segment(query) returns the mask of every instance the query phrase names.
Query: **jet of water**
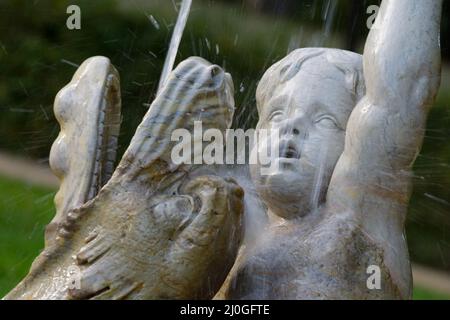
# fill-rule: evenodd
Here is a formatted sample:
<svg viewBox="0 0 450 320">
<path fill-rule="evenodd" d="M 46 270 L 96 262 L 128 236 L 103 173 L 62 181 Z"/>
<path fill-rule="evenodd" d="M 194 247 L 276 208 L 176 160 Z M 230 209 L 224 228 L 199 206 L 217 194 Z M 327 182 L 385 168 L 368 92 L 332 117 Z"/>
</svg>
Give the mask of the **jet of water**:
<svg viewBox="0 0 450 320">
<path fill-rule="evenodd" d="M 182 0 L 181 6 L 177 20 L 171 40 L 169 48 L 164 65 L 159 84 L 158 89 L 158 94 L 165 84 L 168 78 L 170 73 L 173 69 L 174 64 L 183 33 L 186 25 L 190 10 L 192 2 L 192 0 Z"/>
</svg>

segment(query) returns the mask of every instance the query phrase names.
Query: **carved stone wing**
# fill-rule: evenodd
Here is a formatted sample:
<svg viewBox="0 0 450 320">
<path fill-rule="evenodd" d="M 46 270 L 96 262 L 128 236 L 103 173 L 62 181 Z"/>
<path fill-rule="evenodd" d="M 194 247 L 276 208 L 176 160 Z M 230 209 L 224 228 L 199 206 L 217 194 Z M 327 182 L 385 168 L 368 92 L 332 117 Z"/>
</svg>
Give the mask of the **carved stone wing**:
<svg viewBox="0 0 450 320">
<path fill-rule="evenodd" d="M 54 173 L 60 180 L 60 187 L 55 199 L 56 215 L 46 230 L 46 244 L 54 239 L 56 230 L 69 211 L 80 206 L 96 196 L 101 187 L 109 180 L 113 172 L 116 158 L 117 141 L 120 129 L 121 115 L 121 103 L 119 74 L 108 59 L 104 57 L 93 57 L 86 60 L 79 68 L 68 85 L 61 89 L 55 98 L 54 113 L 60 125 L 60 132 L 52 147 L 50 154 L 50 165 Z"/>
<path fill-rule="evenodd" d="M 233 181 L 214 176 L 194 176 L 194 166 L 173 164 L 171 157 L 171 150 L 175 143 L 171 141 L 171 134 L 176 129 L 186 129 L 193 134 L 194 121 L 202 121 L 203 129 L 215 128 L 223 131 L 230 126 L 234 110 L 232 78 L 220 68 L 198 58 L 191 58 L 181 63 L 173 72 L 167 84 L 158 96 L 145 116 L 113 176 L 93 200 L 76 209 L 70 211 L 58 228 L 56 238 L 35 261 L 29 275 L 5 298 L 16 299 L 163 299 L 167 298 L 202 299 L 212 298 L 223 282 L 235 260 L 242 233 L 243 190 Z"/>
</svg>

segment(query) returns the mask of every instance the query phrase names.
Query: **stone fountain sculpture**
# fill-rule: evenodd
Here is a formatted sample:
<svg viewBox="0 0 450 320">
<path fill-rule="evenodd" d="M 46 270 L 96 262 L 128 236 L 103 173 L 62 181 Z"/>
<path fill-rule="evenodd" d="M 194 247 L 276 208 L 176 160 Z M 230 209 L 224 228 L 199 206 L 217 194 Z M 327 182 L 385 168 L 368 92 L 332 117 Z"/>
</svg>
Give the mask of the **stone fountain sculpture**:
<svg viewBox="0 0 450 320">
<path fill-rule="evenodd" d="M 252 165 L 250 171 L 255 187 L 268 209 L 269 222 L 260 237 L 243 247 L 232 270 L 241 241 L 244 192 L 232 179 L 225 178 L 220 174 L 204 175 L 203 165 L 174 165 L 170 156 L 172 131 L 180 127 L 193 131 L 193 120 L 202 120 L 204 128 L 229 128 L 233 114 L 233 86 L 229 74 L 199 58 L 189 58 L 176 68 L 149 110 L 115 172 L 113 166 L 120 120 L 119 76 L 106 58 L 91 58 L 82 65 L 69 85 L 58 94 L 55 103 L 55 113 L 61 125 L 61 133 L 51 150 L 51 167 L 61 180 L 61 187 L 56 197 L 57 215 L 47 230 L 45 251 L 34 262 L 29 275 L 5 298 L 12 299 L 92 299 L 212 298 L 229 274 L 217 297 L 239 299 L 404 299 L 411 298 L 412 282 L 404 225 L 411 188 L 411 169 L 422 143 L 428 111 L 432 105 L 440 83 L 439 32 L 442 0 L 384 0 L 375 27 L 370 33 L 363 56 L 343 50 L 312 48 L 294 51 L 267 71 L 256 90 L 259 118 L 257 129 L 278 129 L 280 156 L 274 160 L 280 170 L 262 176 L 261 165 Z M 374 266 L 380 270 L 381 288 L 369 288 L 367 269 Z M 257 155 L 265 149 L 257 145 L 252 152 Z M 80 273 L 74 282 L 72 272 Z"/>
<path fill-rule="evenodd" d="M 243 190 L 232 180 L 198 174 L 200 166 L 175 165 L 171 159 L 172 141 L 171 134 L 177 127 L 193 131 L 194 120 L 202 120 L 204 129 L 213 128 L 224 130 L 230 126 L 234 112 L 233 85 L 231 77 L 220 68 L 199 58 L 191 58 L 181 63 L 174 71 L 144 118 L 116 170 L 112 172 L 120 120 L 119 77 L 107 58 L 94 57 L 83 63 L 70 83 L 58 93 L 55 102 L 55 114 L 61 126 L 61 133 L 52 148 L 50 157 L 51 167 L 61 180 L 61 186 L 55 199 L 57 214 L 47 229 L 45 249 L 34 262 L 29 275 L 5 298 L 10 299 L 188 299 L 207 299 L 212 297 L 220 287 L 234 262 L 241 238 Z"/>
</svg>

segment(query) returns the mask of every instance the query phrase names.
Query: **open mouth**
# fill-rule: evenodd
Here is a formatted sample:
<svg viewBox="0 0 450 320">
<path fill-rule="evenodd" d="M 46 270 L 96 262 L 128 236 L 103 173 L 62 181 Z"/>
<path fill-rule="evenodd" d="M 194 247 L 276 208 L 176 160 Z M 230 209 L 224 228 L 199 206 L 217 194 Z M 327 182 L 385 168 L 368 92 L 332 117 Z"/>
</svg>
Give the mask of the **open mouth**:
<svg viewBox="0 0 450 320">
<path fill-rule="evenodd" d="M 296 148 L 294 144 L 290 142 L 286 143 L 283 143 L 281 144 L 279 152 L 280 152 L 280 158 L 291 159 L 299 159 L 300 157 L 300 153 Z"/>
</svg>

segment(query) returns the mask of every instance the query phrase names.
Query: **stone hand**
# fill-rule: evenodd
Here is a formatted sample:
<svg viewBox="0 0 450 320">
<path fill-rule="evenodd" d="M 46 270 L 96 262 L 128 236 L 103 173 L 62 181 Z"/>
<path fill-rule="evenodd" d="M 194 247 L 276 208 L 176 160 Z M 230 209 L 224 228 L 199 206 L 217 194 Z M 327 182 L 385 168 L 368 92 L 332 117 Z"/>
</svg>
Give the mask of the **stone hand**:
<svg viewBox="0 0 450 320">
<path fill-rule="evenodd" d="M 73 221 L 82 220 L 81 216 L 95 214 L 106 211 L 109 221 L 101 222 L 85 239 L 85 243 L 76 255 L 76 264 L 82 269 L 79 287 L 69 291 L 70 298 L 81 299 L 91 298 L 98 299 L 158 299 L 173 298 L 182 299 L 211 298 L 219 288 L 234 260 L 234 256 L 240 241 L 240 222 L 242 211 L 242 190 L 233 182 L 210 176 L 201 176 L 189 181 L 181 187 L 178 195 L 158 195 L 146 202 L 137 201 L 140 195 L 135 195 L 136 199 L 126 192 L 132 188 L 105 190 L 89 205 L 69 214 Z M 65 227 L 76 229 L 76 222 Z M 128 212 L 124 214 L 123 207 L 125 202 Z M 114 221 L 114 229 L 107 227 Z"/>
</svg>

